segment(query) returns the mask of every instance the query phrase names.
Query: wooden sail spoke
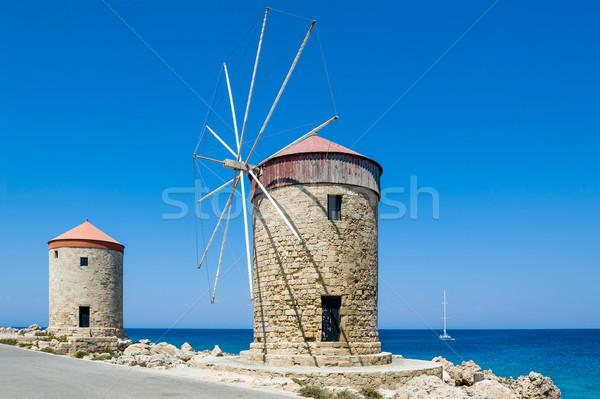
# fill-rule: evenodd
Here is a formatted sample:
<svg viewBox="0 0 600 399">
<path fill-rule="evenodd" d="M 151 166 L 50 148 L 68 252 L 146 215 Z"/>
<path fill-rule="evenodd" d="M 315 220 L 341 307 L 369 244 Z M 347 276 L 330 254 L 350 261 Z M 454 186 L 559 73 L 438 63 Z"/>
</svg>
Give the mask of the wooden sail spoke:
<svg viewBox="0 0 600 399">
<path fill-rule="evenodd" d="M 222 212 L 219 219 L 206 248 L 202 257 L 197 267 L 200 268 L 204 261 L 207 255 L 216 234 L 221 223 L 228 208 L 232 201 L 233 196 L 239 182 L 240 177 L 238 177 L 236 172 L 235 181 L 230 195 L 228 199 L 227 203 Z"/>
<path fill-rule="evenodd" d="M 266 7 L 260 36 L 258 46 L 254 67 L 251 81 L 247 103 L 244 117 L 241 135 L 240 142 L 243 143 L 248 115 L 249 110 L 252 96 L 257 69 L 260 56 L 263 39 L 267 18 L 267 15 L 269 11 L 269 7 Z M 238 151 L 238 160 L 241 159 L 241 145 Z"/>
<path fill-rule="evenodd" d="M 237 157 L 237 155 L 222 139 L 208 126 L 206 126 L 207 128 L 218 140 L 227 150 L 235 156 Z"/>
<path fill-rule="evenodd" d="M 215 194 L 227 186 L 233 183 L 235 179 L 236 178 L 234 178 L 220 186 L 220 187 L 214 190 L 202 198 L 197 201 L 197 203 L 201 203 L 202 202 L 208 198 Z"/>
<path fill-rule="evenodd" d="M 255 149 L 257 144 L 263 133 L 271 117 L 274 110 L 277 105 L 282 94 L 297 63 L 309 37 L 315 24 L 315 21 L 312 21 L 309 29 L 292 64 L 285 79 L 269 112 L 266 118 L 246 160 L 246 163 L 248 163 Z"/>
<path fill-rule="evenodd" d="M 294 228 L 291 223 L 277 204 L 256 176 L 253 171 L 248 171 L 257 184 L 261 189 L 275 208 L 286 224 L 295 236 L 301 241 L 300 237 Z"/>
</svg>

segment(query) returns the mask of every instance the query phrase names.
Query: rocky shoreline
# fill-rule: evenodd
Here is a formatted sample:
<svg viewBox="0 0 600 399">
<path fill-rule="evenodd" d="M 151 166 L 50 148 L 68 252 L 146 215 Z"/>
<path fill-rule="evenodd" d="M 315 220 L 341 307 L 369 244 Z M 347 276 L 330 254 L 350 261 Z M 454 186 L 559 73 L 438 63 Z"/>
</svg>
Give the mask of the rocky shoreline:
<svg viewBox="0 0 600 399">
<path fill-rule="evenodd" d="M 180 371 L 196 378 L 208 379 L 218 382 L 241 384 L 278 391 L 295 392 L 302 396 L 321 398 L 356 399 L 365 398 L 414 399 L 444 398 L 451 399 L 557 399 L 562 395 L 550 378 L 534 372 L 516 379 L 499 377 L 490 370 L 484 370 L 472 361 L 456 365 L 441 357 L 437 357 L 432 360 L 443 366 L 443 379 L 430 375 L 425 375 L 414 378 L 396 390 L 384 390 L 377 387 L 359 392 L 351 387 L 310 386 L 298 379 L 243 376 L 232 372 L 214 371 L 203 369 L 207 359 L 234 355 L 225 353 L 216 345 L 212 351 L 206 350 L 198 353 L 186 342 L 179 348 L 166 342 L 154 343 L 148 340 L 141 340 L 135 344 L 128 339 L 120 339 L 116 348 L 98 352 L 72 351 L 68 337 L 56 337 L 35 325 L 23 329 L 0 327 L 0 344 L 15 345 L 29 350 L 40 351 L 61 355 L 68 355 L 86 360 L 97 361 L 132 367 L 144 367 L 160 370 Z M 194 369 L 195 375 L 191 375 L 189 369 Z"/>
</svg>

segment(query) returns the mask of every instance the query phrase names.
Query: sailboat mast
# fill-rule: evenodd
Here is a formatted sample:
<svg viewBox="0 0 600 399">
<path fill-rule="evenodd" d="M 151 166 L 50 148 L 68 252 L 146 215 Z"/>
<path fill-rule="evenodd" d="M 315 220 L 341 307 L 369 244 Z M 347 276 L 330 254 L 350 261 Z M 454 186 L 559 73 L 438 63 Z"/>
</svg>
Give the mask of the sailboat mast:
<svg viewBox="0 0 600 399">
<path fill-rule="evenodd" d="M 445 337 L 446 334 L 446 319 L 447 321 L 446 312 L 446 291 L 444 288 L 444 293 L 443 306 L 444 314 L 443 318 L 444 322 L 444 329 L 443 333 Z"/>
</svg>

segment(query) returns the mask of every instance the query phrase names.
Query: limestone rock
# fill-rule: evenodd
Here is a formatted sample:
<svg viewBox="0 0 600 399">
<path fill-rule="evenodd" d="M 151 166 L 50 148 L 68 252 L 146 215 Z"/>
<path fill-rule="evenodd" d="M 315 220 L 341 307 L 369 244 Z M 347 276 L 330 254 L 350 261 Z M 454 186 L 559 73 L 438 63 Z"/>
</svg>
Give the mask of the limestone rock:
<svg viewBox="0 0 600 399">
<path fill-rule="evenodd" d="M 498 381 L 499 379 L 492 371 L 491 369 L 487 370 L 482 371 L 484 375 L 484 379 L 489 380 Z"/>
<path fill-rule="evenodd" d="M 347 395 L 343 397 L 347 397 L 360 398 L 362 397 L 356 389 L 344 387 L 332 386 L 325 386 L 324 388 L 328 391 L 334 394 L 334 398 L 336 394 L 340 393 L 344 393 Z"/>
<path fill-rule="evenodd" d="M 20 331 L 18 329 L 11 327 L 0 327 L 0 334 L 16 334 Z"/>
<path fill-rule="evenodd" d="M 475 382 L 475 374 L 481 372 L 481 368 L 471 360 L 467 362 L 464 362 L 460 365 L 453 366 L 454 364 L 440 356 L 433 359 L 432 361 L 442 364 L 444 373 L 443 376 L 444 382 L 458 386 L 472 386 Z M 480 380 L 484 378 L 478 374 L 476 379 Z"/>
<path fill-rule="evenodd" d="M 177 357 L 180 359 L 184 361 L 189 361 L 192 357 L 196 355 L 196 352 L 191 351 L 184 351 L 186 352 L 180 351 Z"/>
<path fill-rule="evenodd" d="M 480 367 L 472 361 L 464 362 L 460 365 L 455 366 L 447 360 L 441 357 L 437 357 L 432 360 L 443 365 L 443 380 L 450 385 L 463 386 L 470 397 L 481 399 L 489 398 L 496 399 L 556 399 L 560 398 L 560 390 L 555 386 L 550 378 L 545 377 L 538 373 L 532 372 L 527 376 L 522 376 L 515 380 L 511 377 L 507 378 L 503 378 L 495 376 L 492 370 L 481 371 Z"/>
<path fill-rule="evenodd" d="M 408 383 L 398 390 L 398 399 L 434 399 L 471 399 L 462 389 L 445 384 L 441 379 L 435 376 L 423 375 L 412 379 Z"/>
<path fill-rule="evenodd" d="M 142 355 L 150 355 L 150 351 L 149 346 L 143 343 L 136 343 L 138 344 L 133 344 L 129 346 L 123 351 L 123 355 L 131 356 Z"/>
<path fill-rule="evenodd" d="M 475 373 L 480 372 L 481 368 L 474 362 L 471 360 L 467 362 L 464 362 L 460 365 L 455 366 L 453 379 L 454 378 L 456 386 L 461 386 L 463 385 L 468 386 L 472 386 L 475 381 Z"/>
<path fill-rule="evenodd" d="M 158 353 L 152 355 L 146 362 L 147 367 L 154 368 L 160 368 L 175 367 L 182 364 L 186 363 L 176 357 L 172 356 L 167 353 Z"/>
<path fill-rule="evenodd" d="M 147 363 L 147 367 L 153 367 L 164 366 L 168 364 L 168 357 L 161 353 L 162 354 L 152 354 L 146 363 Z"/>
<path fill-rule="evenodd" d="M 483 372 L 475 372 L 474 375 L 474 383 L 480 382 L 484 380 L 485 379 L 484 374 Z"/>
<path fill-rule="evenodd" d="M 432 359 L 433 362 L 441 363 L 443 365 L 444 369 L 449 369 L 454 367 L 454 364 L 441 356 L 439 356 Z"/>
<path fill-rule="evenodd" d="M 506 386 L 502 384 L 497 381 L 489 380 L 485 380 L 466 388 L 466 391 L 470 396 L 484 398 L 482 397 L 487 397 L 495 399 L 517 399 L 517 396 L 513 395 L 510 389 Z"/>
<path fill-rule="evenodd" d="M 206 359 L 206 355 L 204 354 L 199 354 L 195 355 L 188 361 L 188 365 L 191 367 L 200 367 L 205 364 Z"/>
<path fill-rule="evenodd" d="M 446 370 L 443 370 L 442 373 L 442 378 L 443 382 L 444 382 L 451 385 L 455 385 L 455 383 L 453 379 L 450 376 Z"/>
<path fill-rule="evenodd" d="M 383 389 L 378 389 L 378 391 L 382 396 L 383 399 L 394 399 L 398 398 L 398 394 L 397 392 L 393 390 Z"/>
<path fill-rule="evenodd" d="M 178 354 L 178 348 L 173 345 L 169 344 L 165 342 L 161 342 L 161 343 L 155 345 L 150 348 L 150 354 L 167 354 L 171 356 L 174 356 Z"/>
<path fill-rule="evenodd" d="M 151 361 L 152 361 L 153 357 L 152 356 L 154 355 L 139 355 L 135 356 L 135 359 L 138 364 L 141 363 L 146 363 L 146 364 Z"/>
<path fill-rule="evenodd" d="M 431 360 L 434 362 L 441 363 L 443 368 L 442 374 L 442 378 L 444 382 L 450 385 L 455 385 L 454 374 L 455 367 L 453 363 L 442 357 L 438 356 Z"/>
<path fill-rule="evenodd" d="M 33 324 L 28 327 L 24 329 L 19 330 L 17 334 L 24 336 L 42 336 L 47 334 L 42 330 L 40 326 L 36 324 Z"/>
<path fill-rule="evenodd" d="M 40 349 L 44 349 L 50 347 L 50 342 L 46 341 L 38 341 L 37 343 L 37 347 Z"/>
<path fill-rule="evenodd" d="M 518 397 L 524 399 L 559 399 L 561 395 L 560 389 L 554 385 L 552 380 L 548 377 L 545 377 L 538 373 L 534 372 L 530 372 L 529 376 L 520 376 L 511 387 Z"/>
<path fill-rule="evenodd" d="M 122 338 L 124 339 L 118 339 L 117 343 L 117 347 L 119 351 L 123 351 L 129 346 L 133 343 L 132 342 L 131 340 L 127 338 Z"/>
<path fill-rule="evenodd" d="M 116 361 L 116 363 L 122 365 L 128 365 L 132 366 L 136 364 L 135 358 L 134 357 L 129 355 L 119 357 Z"/>
<path fill-rule="evenodd" d="M 57 348 L 58 350 L 63 352 L 68 353 L 71 347 L 71 344 L 68 342 L 60 342 L 57 346 Z"/>
<path fill-rule="evenodd" d="M 282 388 L 284 391 L 293 392 L 297 392 L 301 387 L 300 385 L 290 380 L 288 380 L 287 384 L 283 385 Z"/>
<path fill-rule="evenodd" d="M 222 351 L 218 345 L 215 345 L 215 346 L 211 352 L 211 355 L 214 356 L 219 357 L 223 356 L 223 352 Z"/>
<path fill-rule="evenodd" d="M 186 341 L 181 347 L 181 348 L 178 354 L 178 358 L 184 361 L 189 361 L 192 357 L 196 355 L 196 353 L 192 347 Z"/>
</svg>

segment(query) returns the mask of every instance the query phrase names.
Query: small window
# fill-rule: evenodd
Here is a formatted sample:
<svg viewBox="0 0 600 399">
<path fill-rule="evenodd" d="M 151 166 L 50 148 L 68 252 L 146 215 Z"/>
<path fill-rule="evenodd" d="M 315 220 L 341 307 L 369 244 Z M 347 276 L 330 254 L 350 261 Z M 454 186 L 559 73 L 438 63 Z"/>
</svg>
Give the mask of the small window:
<svg viewBox="0 0 600 399">
<path fill-rule="evenodd" d="M 80 267 L 83 269 L 87 269 L 88 265 L 88 258 L 86 257 L 81 257 L 80 260 Z"/>
<path fill-rule="evenodd" d="M 79 309 L 79 327 L 89 327 L 90 325 L 90 307 L 88 306 L 80 306 Z"/>
<path fill-rule="evenodd" d="M 341 208 L 342 196 L 340 195 L 328 195 L 328 219 L 331 220 L 340 220 L 341 218 Z"/>
<path fill-rule="evenodd" d="M 54 258 L 58 258 L 58 250 L 55 250 L 54 253 Z"/>
</svg>

